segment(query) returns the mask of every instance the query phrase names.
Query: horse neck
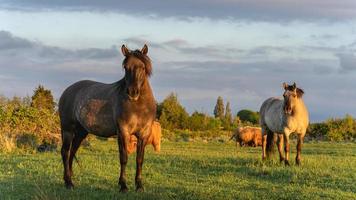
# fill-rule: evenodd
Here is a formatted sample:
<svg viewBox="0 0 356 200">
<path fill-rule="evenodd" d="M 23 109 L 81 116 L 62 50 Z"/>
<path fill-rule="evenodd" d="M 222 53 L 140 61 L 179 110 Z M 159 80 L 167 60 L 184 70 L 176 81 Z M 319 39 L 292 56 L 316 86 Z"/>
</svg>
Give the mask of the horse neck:
<svg viewBox="0 0 356 200">
<path fill-rule="evenodd" d="M 146 78 L 141 89 L 141 96 L 142 94 L 144 98 L 153 98 L 153 95 L 152 90 L 150 85 L 149 80 L 150 79 Z"/>
<path fill-rule="evenodd" d="M 302 98 L 298 98 L 292 112 L 292 115 L 286 115 L 287 118 L 297 118 L 304 117 L 306 110 L 304 102 Z"/>
</svg>

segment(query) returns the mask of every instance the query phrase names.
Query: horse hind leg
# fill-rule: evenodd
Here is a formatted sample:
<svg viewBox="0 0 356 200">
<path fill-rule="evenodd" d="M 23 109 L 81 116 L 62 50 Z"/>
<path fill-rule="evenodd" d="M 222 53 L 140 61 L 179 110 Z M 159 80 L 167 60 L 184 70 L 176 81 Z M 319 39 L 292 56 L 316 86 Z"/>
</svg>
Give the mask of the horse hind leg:
<svg viewBox="0 0 356 200">
<path fill-rule="evenodd" d="M 79 148 L 82 142 L 86 137 L 88 133 L 83 127 L 79 126 L 76 129 L 76 133 L 73 138 L 72 143 L 70 150 L 69 163 L 69 168 L 71 178 L 73 175 L 73 170 L 72 166 L 73 164 L 73 160 L 77 151 Z"/>
<path fill-rule="evenodd" d="M 63 131 L 62 129 L 62 142 L 61 153 L 63 164 L 64 169 L 64 173 L 63 177 L 65 184 L 66 188 L 70 189 L 74 186 L 71 179 L 71 174 L 69 166 L 69 162 L 70 152 L 71 145 L 74 134 L 73 132 L 69 131 Z"/>
</svg>

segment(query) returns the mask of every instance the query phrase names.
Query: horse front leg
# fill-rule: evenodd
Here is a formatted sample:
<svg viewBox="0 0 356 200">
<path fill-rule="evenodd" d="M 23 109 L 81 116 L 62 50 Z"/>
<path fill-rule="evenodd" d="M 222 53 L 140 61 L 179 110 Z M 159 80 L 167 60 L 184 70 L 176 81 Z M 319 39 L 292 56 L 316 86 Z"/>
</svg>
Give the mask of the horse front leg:
<svg viewBox="0 0 356 200">
<path fill-rule="evenodd" d="M 135 178 L 136 190 L 138 192 L 143 192 L 144 190 L 143 184 L 142 181 L 142 169 L 144 157 L 144 152 L 146 143 L 147 143 L 146 139 L 140 138 L 139 138 L 137 143 L 137 147 L 136 164 L 136 174 Z"/>
<path fill-rule="evenodd" d="M 304 136 L 305 135 L 301 134 L 299 135 L 298 136 L 297 151 L 296 159 L 296 163 L 299 167 L 301 164 L 301 149 L 303 144 Z"/>
<path fill-rule="evenodd" d="M 285 158 L 285 165 L 288 166 L 290 165 L 289 160 L 290 147 L 289 140 L 289 134 L 286 134 L 286 132 L 283 136 L 284 142 Z"/>
<path fill-rule="evenodd" d="M 120 165 L 120 176 L 119 178 L 120 192 L 126 193 L 128 190 L 127 184 L 126 181 L 126 167 L 128 159 L 128 154 L 127 150 L 129 141 L 129 137 L 128 133 L 123 132 L 118 134 L 118 145 L 119 149 Z"/>
<path fill-rule="evenodd" d="M 278 138 L 277 142 L 278 150 L 280 157 L 280 162 L 284 161 L 283 150 L 283 140 L 284 142 L 283 137 L 285 137 L 281 134 L 278 134 Z"/>
</svg>

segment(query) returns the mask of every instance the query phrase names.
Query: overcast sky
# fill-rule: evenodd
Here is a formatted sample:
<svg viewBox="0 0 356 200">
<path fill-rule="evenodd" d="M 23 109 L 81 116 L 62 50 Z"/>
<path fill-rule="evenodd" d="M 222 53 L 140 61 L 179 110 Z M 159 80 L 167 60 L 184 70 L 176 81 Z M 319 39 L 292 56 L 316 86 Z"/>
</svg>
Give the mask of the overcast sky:
<svg viewBox="0 0 356 200">
<path fill-rule="evenodd" d="M 218 96 L 222 96 L 225 102 L 230 101 L 234 114 L 241 109 L 257 110 L 265 99 L 272 96 L 283 96 L 282 82 L 295 83 L 305 91 L 304 99 L 309 109 L 312 121 L 321 121 L 331 117 L 341 117 L 348 113 L 356 117 L 356 0 L 292 0 L 197 0 L 193 1 L 181 0 L 128 1 L 108 0 L 99 1 L 93 0 L 53 0 L 49 1 L 41 0 L 0 0 L 0 93 L 9 97 L 31 95 L 33 90 L 40 83 L 53 91 L 57 99 L 65 88 L 76 81 L 83 79 L 91 79 L 108 83 L 121 79 L 124 73 L 121 66 L 122 58 L 119 47 L 124 43 L 131 49 L 141 48 L 145 42 L 149 47 L 149 54 L 153 62 L 154 74 L 151 81 L 156 99 L 161 102 L 170 92 L 176 92 L 179 99 L 189 112 L 196 110 L 211 114 Z"/>
</svg>

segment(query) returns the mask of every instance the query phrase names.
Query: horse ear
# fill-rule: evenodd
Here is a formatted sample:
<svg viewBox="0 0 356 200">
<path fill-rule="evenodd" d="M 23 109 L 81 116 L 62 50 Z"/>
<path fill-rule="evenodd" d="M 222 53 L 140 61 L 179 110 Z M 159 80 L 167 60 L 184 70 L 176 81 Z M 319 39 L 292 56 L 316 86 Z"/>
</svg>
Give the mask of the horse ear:
<svg viewBox="0 0 356 200">
<path fill-rule="evenodd" d="M 288 84 L 284 82 L 283 85 L 283 87 L 286 91 L 288 87 Z"/>
<path fill-rule="evenodd" d="M 124 45 L 123 44 L 121 48 L 122 54 L 126 57 L 129 53 L 129 49 Z"/>
<path fill-rule="evenodd" d="M 297 87 L 296 88 L 296 83 L 294 81 L 293 86 L 293 88 L 296 89 Z"/>
<path fill-rule="evenodd" d="M 148 47 L 145 43 L 142 49 L 141 48 L 141 53 L 145 55 L 148 53 Z"/>
</svg>

